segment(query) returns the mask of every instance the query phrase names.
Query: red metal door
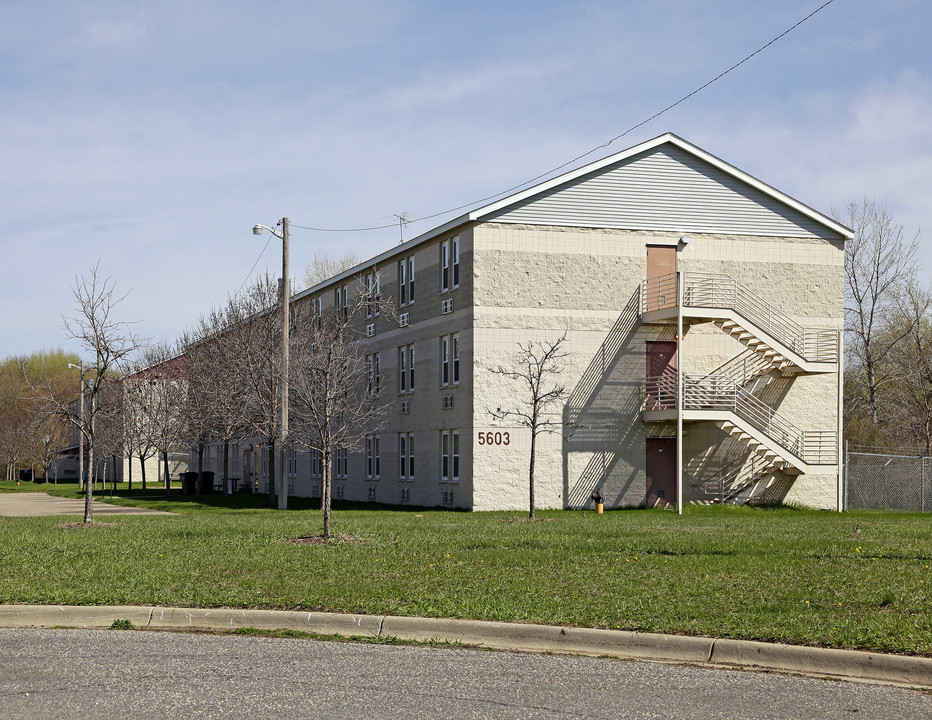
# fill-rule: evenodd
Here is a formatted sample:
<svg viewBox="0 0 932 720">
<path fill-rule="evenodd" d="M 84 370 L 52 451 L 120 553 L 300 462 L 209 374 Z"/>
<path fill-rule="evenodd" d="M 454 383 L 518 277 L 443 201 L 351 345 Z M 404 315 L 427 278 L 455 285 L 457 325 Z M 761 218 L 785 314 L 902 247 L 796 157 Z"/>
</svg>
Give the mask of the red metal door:
<svg viewBox="0 0 932 720">
<path fill-rule="evenodd" d="M 646 503 L 648 507 L 667 507 L 676 503 L 676 438 L 646 438 Z"/>
<path fill-rule="evenodd" d="M 645 406 L 647 410 L 670 409 L 675 409 L 677 360 L 677 343 L 672 341 L 645 341 L 646 367 L 646 402 Z"/>
<path fill-rule="evenodd" d="M 647 245 L 647 281 L 645 289 L 646 310 L 651 311 L 675 306 L 676 300 L 676 283 L 675 274 L 677 270 L 677 255 L 675 246 L 665 245 Z"/>
</svg>

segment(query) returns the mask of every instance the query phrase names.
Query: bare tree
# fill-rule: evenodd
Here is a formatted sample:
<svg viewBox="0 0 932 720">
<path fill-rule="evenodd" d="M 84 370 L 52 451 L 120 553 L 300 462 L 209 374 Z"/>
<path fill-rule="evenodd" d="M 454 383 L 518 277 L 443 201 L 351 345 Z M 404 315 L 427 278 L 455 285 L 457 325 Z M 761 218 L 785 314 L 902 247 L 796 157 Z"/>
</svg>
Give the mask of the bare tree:
<svg viewBox="0 0 932 720">
<path fill-rule="evenodd" d="M 897 344 L 911 332 L 909 322 L 894 323 L 899 332 L 883 332 L 887 321 L 899 312 L 898 306 L 904 287 L 915 277 L 918 267 L 916 257 L 920 235 L 918 231 L 911 241 L 904 236 L 903 226 L 896 223 L 886 206 L 868 198 L 859 201 L 850 201 L 844 214 L 834 213 L 837 220 L 849 226 L 855 235 L 847 244 L 845 258 L 845 326 L 848 352 L 852 361 L 852 371 L 861 374 L 866 393 L 867 416 L 870 423 L 878 424 L 878 365 Z"/>
<path fill-rule="evenodd" d="M 378 354 L 368 353 L 362 326 L 368 308 L 370 314 L 378 303 L 380 315 L 392 312 L 387 302 L 372 296 L 360 283 L 360 290 L 345 307 L 332 307 L 319 317 L 303 316 L 292 336 L 292 355 L 290 384 L 293 407 L 291 436 L 293 441 L 309 450 L 319 452 L 321 459 L 321 505 L 324 517 L 323 536 L 328 539 L 331 535 L 332 465 L 336 450 L 349 452 L 358 449 L 368 435 L 377 434 L 387 419 L 387 402 L 382 394 Z"/>
<path fill-rule="evenodd" d="M 551 433 L 560 431 L 562 427 L 562 415 L 552 413 L 551 408 L 566 396 L 566 389 L 564 385 L 556 383 L 555 379 L 564 371 L 561 362 L 568 354 L 563 350 L 567 338 L 565 333 L 555 341 L 532 341 L 518 344 L 515 366 L 506 368 L 501 366 L 490 370 L 495 374 L 513 379 L 522 387 L 524 396 L 521 406 L 516 409 L 504 409 L 500 407 L 490 413 L 496 420 L 516 422 L 518 426 L 528 428 L 531 436 L 529 467 L 529 519 L 535 519 L 535 469 L 536 443 L 538 435 L 544 432 Z"/>
<path fill-rule="evenodd" d="M 143 354 L 142 365 L 127 380 L 133 383 L 133 396 L 143 407 L 145 431 L 148 435 L 147 442 L 161 455 L 164 475 L 163 479 L 166 496 L 171 495 L 169 456 L 180 446 L 186 427 L 185 415 L 187 396 L 187 370 L 185 357 L 166 343 L 148 347 Z"/>
<path fill-rule="evenodd" d="M 132 331 L 130 323 L 115 319 L 114 311 L 127 294 L 117 296 L 114 281 L 99 274 L 99 263 L 91 268 L 90 275 L 77 277 L 73 291 L 76 313 L 75 317 L 63 317 L 66 334 L 77 341 L 94 359 L 85 372 L 93 378 L 82 391 L 86 398 L 86 414 L 75 422 L 89 449 L 89 466 L 93 474 L 94 462 L 96 420 L 104 407 L 99 399 L 118 382 L 121 369 L 141 344 L 141 338 Z M 72 416 L 71 403 L 63 403 L 45 382 L 30 382 L 31 390 L 45 402 Z M 93 518 L 92 483 L 85 483 L 85 503 L 84 522 L 91 522 Z"/>
<path fill-rule="evenodd" d="M 901 338 L 878 366 L 877 374 L 886 386 L 879 403 L 880 420 L 888 437 L 900 444 L 919 445 L 927 455 L 932 449 L 932 293 L 913 282 L 904 289 L 900 312 L 895 321 L 889 324 L 884 332 Z"/>
<path fill-rule="evenodd" d="M 243 294 L 229 299 L 223 311 L 223 324 L 225 341 L 229 350 L 230 386 L 241 390 L 240 425 L 245 432 L 261 439 L 269 454 L 269 480 L 268 489 L 270 505 L 276 506 L 276 490 L 287 493 L 287 488 L 275 488 L 275 450 L 281 427 L 280 401 L 281 365 L 281 341 L 282 325 L 278 286 L 275 278 L 268 274 L 257 279 Z"/>
<path fill-rule="evenodd" d="M 360 264 L 362 260 L 354 250 L 349 249 L 339 254 L 330 255 L 326 252 L 315 252 L 311 263 L 306 266 L 303 278 L 304 284 L 306 288 L 312 287 Z"/>
<path fill-rule="evenodd" d="M 124 440 L 130 468 L 129 487 L 132 488 L 132 458 L 137 458 L 140 463 L 142 488 L 145 493 L 147 487 L 146 462 L 157 453 L 154 434 L 151 427 L 150 402 L 151 389 L 149 381 L 143 377 L 134 374 L 124 378 L 121 384 L 123 393 Z"/>
<path fill-rule="evenodd" d="M 214 309 L 206 316 L 202 316 L 195 330 L 184 333 L 180 341 L 187 360 L 188 396 L 188 408 L 190 435 L 197 448 L 199 478 L 202 470 L 204 446 L 208 441 L 219 440 L 223 442 L 222 482 L 224 495 L 228 494 L 229 448 L 231 441 L 242 436 L 245 430 L 244 409 L 244 393 L 238 383 L 234 366 L 237 360 L 238 327 L 230 325 L 231 317 L 221 309 Z"/>
</svg>

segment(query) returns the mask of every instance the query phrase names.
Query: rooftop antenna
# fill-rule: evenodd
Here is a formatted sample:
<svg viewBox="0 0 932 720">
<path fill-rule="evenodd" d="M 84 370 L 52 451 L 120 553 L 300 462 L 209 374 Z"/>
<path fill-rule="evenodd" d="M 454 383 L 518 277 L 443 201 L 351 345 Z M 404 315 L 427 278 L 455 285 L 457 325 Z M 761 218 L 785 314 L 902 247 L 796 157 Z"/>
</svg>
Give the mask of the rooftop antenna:
<svg viewBox="0 0 932 720">
<path fill-rule="evenodd" d="M 400 244 L 404 243 L 403 232 L 404 228 L 408 226 L 411 222 L 408 212 L 403 212 L 400 214 L 394 214 L 394 216 L 398 218 L 399 222 L 400 240 Z"/>
</svg>

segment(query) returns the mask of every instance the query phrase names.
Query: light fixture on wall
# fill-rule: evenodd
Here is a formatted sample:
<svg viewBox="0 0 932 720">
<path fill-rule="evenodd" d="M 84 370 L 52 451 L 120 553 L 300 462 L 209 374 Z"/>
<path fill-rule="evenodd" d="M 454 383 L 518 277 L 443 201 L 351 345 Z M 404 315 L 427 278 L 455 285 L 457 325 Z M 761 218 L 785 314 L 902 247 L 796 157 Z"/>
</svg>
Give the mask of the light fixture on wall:
<svg viewBox="0 0 932 720">
<path fill-rule="evenodd" d="M 691 240 L 692 239 L 688 236 L 684 236 L 680 238 L 679 243 L 682 245 L 688 245 Z"/>
</svg>

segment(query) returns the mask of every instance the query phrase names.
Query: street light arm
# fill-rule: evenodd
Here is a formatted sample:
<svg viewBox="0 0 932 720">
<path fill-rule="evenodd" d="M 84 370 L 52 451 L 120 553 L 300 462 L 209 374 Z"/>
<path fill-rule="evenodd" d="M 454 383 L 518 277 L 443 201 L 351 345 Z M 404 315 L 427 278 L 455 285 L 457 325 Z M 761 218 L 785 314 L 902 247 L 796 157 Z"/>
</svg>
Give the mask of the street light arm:
<svg viewBox="0 0 932 720">
<path fill-rule="evenodd" d="M 278 232 L 272 228 L 260 224 L 256 224 L 253 228 L 253 234 L 258 236 L 261 235 L 263 230 L 270 232 L 274 236 L 280 239 L 284 239 L 283 235 Z"/>
</svg>

